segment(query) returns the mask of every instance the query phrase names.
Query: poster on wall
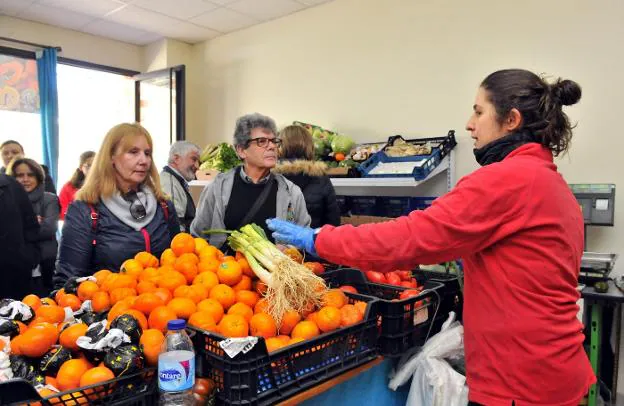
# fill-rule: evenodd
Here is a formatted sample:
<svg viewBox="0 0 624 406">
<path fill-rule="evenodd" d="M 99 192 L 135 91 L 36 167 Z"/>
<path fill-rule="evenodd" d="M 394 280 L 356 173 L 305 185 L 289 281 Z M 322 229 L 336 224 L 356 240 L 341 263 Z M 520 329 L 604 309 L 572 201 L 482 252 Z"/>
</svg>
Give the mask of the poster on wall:
<svg viewBox="0 0 624 406">
<path fill-rule="evenodd" d="M 40 109 L 40 105 L 36 61 L 34 60 L 24 59 L 6 55 L 0 55 L 0 110 L 17 111 L 31 113 L 38 113 Z"/>
</svg>

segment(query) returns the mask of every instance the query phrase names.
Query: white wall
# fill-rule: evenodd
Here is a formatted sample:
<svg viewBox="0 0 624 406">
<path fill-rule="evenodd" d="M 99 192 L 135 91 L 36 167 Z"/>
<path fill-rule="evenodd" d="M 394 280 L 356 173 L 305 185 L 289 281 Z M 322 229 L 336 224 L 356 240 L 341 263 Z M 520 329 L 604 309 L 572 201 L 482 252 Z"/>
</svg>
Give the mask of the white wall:
<svg viewBox="0 0 624 406">
<path fill-rule="evenodd" d="M 47 45 L 63 47 L 59 56 L 125 69 L 139 71 L 143 71 L 143 47 L 67 29 L 5 16 L 0 16 L 0 36 Z M 10 47 L 10 43 L 5 44 Z"/>
</svg>

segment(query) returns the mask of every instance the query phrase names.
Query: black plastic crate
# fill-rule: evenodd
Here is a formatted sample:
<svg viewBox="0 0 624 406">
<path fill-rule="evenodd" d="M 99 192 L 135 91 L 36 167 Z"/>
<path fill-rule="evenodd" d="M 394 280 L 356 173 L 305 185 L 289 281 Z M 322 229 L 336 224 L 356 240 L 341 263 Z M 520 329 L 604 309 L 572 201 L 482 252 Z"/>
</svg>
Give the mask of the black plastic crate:
<svg viewBox="0 0 624 406">
<path fill-rule="evenodd" d="M 426 280 L 439 282 L 444 285 L 440 292 L 442 299 L 439 312 L 438 312 L 446 321 L 446 317 L 452 310 L 457 316 L 457 320 L 461 321 L 463 313 L 463 297 L 458 276 L 451 273 L 446 273 L 417 269 L 412 271 L 413 275 L 421 285 Z"/>
<path fill-rule="evenodd" d="M 440 328 L 435 329 L 436 325 L 435 320 L 441 319 L 440 307 L 441 291 L 444 285 L 437 281 L 424 281 L 424 290 L 420 295 L 399 300 L 400 293 L 411 288 L 384 284 L 380 284 L 369 282 L 361 271 L 351 268 L 327 272 L 322 275 L 330 287 L 338 287 L 344 285 L 350 285 L 357 289 L 359 293 L 377 298 L 379 300 L 380 332 L 378 343 L 380 355 L 391 357 L 400 356 L 411 347 L 423 345 L 430 336 L 439 332 Z"/>
<path fill-rule="evenodd" d="M 356 215 L 367 215 L 374 216 L 378 215 L 378 198 L 374 196 L 352 196 L 350 199 L 350 208 L 351 214 Z"/>
<path fill-rule="evenodd" d="M 400 217 L 408 214 L 411 212 L 410 205 L 410 197 L 380 197 L 378 207 L 378 215 L 384 217 Z"/>
<path fill-rule="evenodd" d="M 157 403 L 158 394 L 156 374 L 156 368 L 148 368 L 140 372 L 108 381 L 63 392 L 44 398 L 40 397 L 31 383 L 23 379 L 16 379 L 0 383 L 0 405 L 22 405 L 63 406 L 87 404 L 92 405 L 135 406 L 150 406 Z"/>
<path fill-rule="evenodd" d="M 360 300 L 369 303 L 364 320 L 354 325 L 323 334 L 313 339 L 305 341 L 268 353 L 264 339 L 258 337 L 258 343 L 246 354 L 241 352 L 233 358 L 229 357 L 218 344 L 226 338 L 219 334 L 195 328 L 190 325 L 196 355 L 198 373 L 213 380 L 217 386 L 216 400 L 217 404 L 237 405 L 265 405 L 274 404 L 353 368 L 371 361 L 377 357 L 377 323 L 378 301 L 373 297 L 357 294 L 347 293 L 350 304 Z"/>
<path fill-rule="evenodd" d="M 341 216 L 345 216 L 349 215 L 350 209 L 350 200 L 349 196 L 336 195 L 336 201 L 339 209 L 340 215 Z"/>
</svg>

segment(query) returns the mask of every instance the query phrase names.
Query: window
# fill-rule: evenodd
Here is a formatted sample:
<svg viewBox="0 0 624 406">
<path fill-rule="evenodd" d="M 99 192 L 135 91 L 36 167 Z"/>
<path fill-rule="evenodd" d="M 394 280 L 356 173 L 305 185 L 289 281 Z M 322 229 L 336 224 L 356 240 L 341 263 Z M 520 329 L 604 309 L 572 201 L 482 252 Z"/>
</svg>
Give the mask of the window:
<svg viewBox="0 0 624 406">
<path fill-rule="evenodd" d="M 12 138 L 21 143 L 27 156 L 41 163 L 42 159 L 42 138 L 37 73 L 36 63 L 34 59 L 30 59 L 9 55 L 0 54 L 0 118 L 1 128 L 0 143 Z"/>
</svg>

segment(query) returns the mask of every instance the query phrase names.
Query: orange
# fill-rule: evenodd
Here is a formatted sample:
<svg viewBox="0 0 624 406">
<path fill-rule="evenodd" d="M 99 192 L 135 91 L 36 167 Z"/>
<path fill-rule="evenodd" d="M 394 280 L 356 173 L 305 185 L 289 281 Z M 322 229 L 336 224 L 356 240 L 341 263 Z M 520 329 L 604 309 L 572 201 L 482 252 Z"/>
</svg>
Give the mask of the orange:
<svg viewBox="0 0 624 406">
<path fill-rule="evenodd" d="M 80 386 L 80 378 L 92 367 L 87 360 L 77 358 L 79 359 L 70 359 L 62 364 L 58 372 L 56 379 L 59 386 L 58 389 L 65 391 L 77 388 Z"/>
<path fill-rule="evenodd" d="M 297 337 L 301 338 L 305 340 L 313 338 L 320 334 L 318 327 L 314 322 L 310 321 L 301 321 L 294 327 L 290 337 L 294 338 L 298 338 Z"/>
<path fill-rule="evenodd" d="M 101 290 L 109 292 L 114 289 L 126 287 L 131 288 L 136 288 L 137 282 L 135 277 L 128 274 L 124 273 L 122 274 L 111 274 L 104 282 L 101 287 Z"/>
<path fill-rule="evenodd" d="M 18 344 L 19 348 L 19 353 L 28 357 L 36 358 L 42 356 L 51 349 L 51 346 L 55 344 L 58 339 L 58 331 L 54 325 L 46 322 L 42 322 L 32 326 L 25 332 L 21 335 L 21 339 Z"/>
<path fill-rule="evenodd" d="M 129 297 L 132 297 L 137 295 L 136 289 L 132 288 L 124 287 L 122 288 L 118 288 L 111 290 L 109 294 L 110 296 L 110 300 L 113 305 L 120 301 Z M 68 296 L 70 295 L 66 295 L 66 297 Z"/>
<path fill-rule="evenodd" d="M 64 321 L 65 317 L 65 312 L 63 308 L 59 306 L 53 305 L 49 305 L 45 306 L 40 306 L 35 312 L 36 316 L 41 319 L 50 323 L 60 323 Z"/>
<path fill-rule="evenodd" d="M 133 305 L 133 308 L 141 312 L 147 316 L 157 307 L 165 305 L 165 303 L 163 299 L 154 293 L 149 292 L 139 295 Z"/>
<path fill-rule="evenodd" d="M 174 298 L 185 297 L 191 299 L 194 303 L 198 303 L 202 300 L 206 298 L 207 294 L 205 289 L 201 286 L 189 286 L 183 285 L 185 286 L 180 286 L 175 289 L 173 293 Z"/>
<path fill-rule="evenodd" d="M 242 271 L 244 275 L 254 278 L 256 277 L 249 264 L 246 258 L 242 257 L 243 258 L 237 258 L 237 261 L 240 266 Z"/>
<path fill-rule="evenodd" d="M 279 329 L 280 334 L 289 335 L 292 331 L 296 324 L 301 320 L 301 316 L 296 311 L 292 310 L 288 310 L 283 314 L 281 322 Z"/>
<path fill-rule="evenodd" d="M 254 307 L 254 313 L 268 313 L 268 303 L 266 299 L 264 298 L 260 298 L 262 299 L 259 299 Z"/>
<path fill-rule="evenodd" d="M 207 312 L 212 315 L 213 318 L 216 323 L 219 323 L 222 318 L 224 314 L 224 309 L 220 302 L 210 298 L 200 301 L 197 306 L 197 310 L 203 312 Z"/>
<path fill-rule="evenodd" d="M 233 286 L 237 284 L 241 281 L 242 277 L 242 270 L 238 262 L 229 260 L 221 263 L 217 271 L 217 275 L 221 283 L 229 286 Z"/>
<path fill-rule="evenodd" d="M 188 320 L 188 324 L 201 329 L 206 330 L 213 331 L 217 332 L 217 325 L 211 313 L 207 311 L 197 311 L 190 316 Z"/>
<path fill-rule="evenodd" d="M 339 309 L 343 306 L 348 303 L 348 299 L 342 290 L 338 289 L 329 289 L 323 296 L 322 301 L 325 306 L 331 306 Z"/>
<path fill-rule="evenodd" d="M 108 314 L 107 319 L 109 323 L 111 322 L 117 317 L 122 314 L 127 310 L 131 309 L 132 305 L 125 301 L 119 301 L 119 302 L 112 306 Z"/>
<path fill-rule="evenodd" d="M 236 298 L 234 290 L 231 287 L 224 284 L 219 284 L 210 290 L 209 297 L 218 301 L 226 310 L 230 307 L 236 302 Z"/>
<path fill-rule="evenodd" d="M 110 309 L 111 304 L 110 302 L 110 298 L 108 293 L 103 291 L 99 291 L 94 293 L 91 300 L 92 307 L 94 312 L 101 312 Z"/>
<path fill-rule="evenodd" d="M 243 303 L 249 306 L 253 309 L 258 301 L 260 299 L 258 294 L 257 293 L 250 290 L 238 290 L 237 292 L 235 288 L 236 294 L 236 301 L 242 303 Z"/>
<path fill-rule="evenodd" d="M 214 287 L 219 284 L 219 280 L 217 276 L 214 272 L 205 271 L 198 274 L 193 281 L 193 284 L 200 284 L 204 286 L 209 291 Z"/>
<path fill-rule="evenodd" d="M 136 290 L 139 295 L 141 294 L 155 291 L 157 287 L 155 283 L 148 281 L 140 281 L 137 285 L 137 286 Z"/>
<path fill-rule="evenodd" d="M 161 275 L 161 271 L 157 268 L 151 267 L 149 267 L 142 270 L 138 277 L 139 284 L 141 282 L 150 282 L 154 284 L 157 284 L 159 279 Z"/>
<path fill-rule="evenodd" d="M 235 291 L 244 290 L 251 290 L 252 288 L 252 280 L 249 276 L 243 275 L 242 276 L 241 281 L 232 287 Z"/>
<path fill-rule="evenodd" d="M 256 336 L 262 337 L 266 338 L 273 337 L 277 334 L 277 329 L 276 324 L 272 317 L 265 313 L 257 313 L 252 316 L 250 323 L 250 331 L 251 335 Z"/>
<path fill-rule="evenodd" d="M 131 316 L 135 318 L 141 327 L 142 331 L 148 329 L 148 322 L 146 316 L 141 312 L 135 309 L 127 309 L 129 310 L 125 310 L 122 314 L 130 315 Z"/>
<path fill-rule="evenodd" d="M 99 291 L 99 287 L 96 282 L 90 281 L 88 280 L 83 282 L 78 286 L 77 293 L 78 298 L 83 301 L 90 300 L 93 296 L 93 294 Z"/>
<path fill-rule="evenodd" d="M 50 385 L 56 388 L 58 388 L 58 384 L 56 380 L 56 378 L 50 376 L 46 376 L 45 379 L 45 383 L 46 385 Z"/>
<path fill-rule="evenodd" d="M 54 300 L 58 303 L 60 298 L 65 295 L 65 291 L 64 288 L 62 288 L 58 290 L 55 295 Z"/>
<path fill-rule="evenodd" d="M 272 352 L 277 350 L 286 346 L 286 344 L 282 339 L 275 337 L 270 337 L 265 340 L 266 347 L 268 352 Z"/>
<path fill-rule="evenodd" d="M 76 323 L 64 329 L 61 333 L 59 337 L 59 343 L 64 347 L 69 349 L 73 351 L 78 351 L 81 349 L 76 345 L 76 340 L 80 337 L 85 335 L 87 331 L 88 327 L 85 323 Z"/>
<path fill-rule="evenodd" d="M 209 246 L 208 242 L 204 239 L 199 237 L 195 237 L 194 241 L 195 243 L 195 249 L 194 253 L 198 255 L 199 255 L 202 250 L 203 249 Z"/>
<path fill-rule="evenodd" d="M 161 351 L 161 345 L 147 345 L 143 346 L 142 351 L 148 365 L 151 366 L 157 366 L 158 364 L 158 358 Z"/>
<path fill-rule="evenodd" d="M 180 263 L 176 262 L 175 266 L 175 270 L 184 275 L 186 283 L 191 284 L 198 273 L 197 265 L 189 260 L 181 262 Z"/>
<path fill-rule="evenodd" d="M 318 325 L 317 320 L 318 315 L 318 311 L 314 311 L 316 312 L 309 313 L 306 317 L 305 320 L 311 321 Z"/>
<path fill-rule="evenodd" d="M 362 301 L 356 301 L 354 305 L 359 312 L 362 317 L 363 319 L 366 313 L 367 303 Z"/>
<path fill-rule="evenodd" d="M 142 265 L 142 268 L 157 267 L 159 266 L 159 260 L 155 256 L 150 253 L 143 251 L 138 253 L 137 253 L 134 258 L 137 261 Z"/>
<path fill-rule="evenodd" d="M 223 317 L 218 325 L 218 329 L 221 334 L 226 337 L 244 337 L 248 336 L 249 327 L 248 323 L 244 317 L 238 314 L 228 314 Z"/>
<path fill-rule="evenodd" d="M 44 305 L 57 305 L 53 298 L 45 297 L 43 298 L 41 298 L 41 304 Z"/>
<path fill-rule="evenodd" d="M 168 321 L 172 320 L 177 319 L 176 313 L 170 308 L 166 306 L 159 306 L 150 313 L 148 320 L 148 324 L 150 329 L 155 329 L 159 330 L 163 333 L 167 331 L 167 325 Z"/>
<path fill-rule="evenodd" d="M 104 269 L 96 272 L 93 275 L 96 279 L 98 285 L 101 286 L 104 281 L 113 273 L 109 270 Z"/>
<path fill-rule="evenodd" d="M 353 305 L 347 304 L 340 309 L 341 317 L 341 321 L 340 325 L 343 327 L 349 326 L 360 322 L 363 318 L 361 315 L 359 310 Z"/>
<path fill-rule="evenodd" d="M 73 311 L 77 311 L 81 306 L 82 302 L 76 295 L 72 294 L 64 294 L 58 301 L 58 305 L 61 307 L 70 307 Z"/>
<path fill-rule="evenodd" d="M 148 329 L 143 331 L 140 340 L 140 344 L 147 362 L 151 366 L 156 366 L 158 362 L 158 357 L 160 353 L 161 347 L 164 340 L 164 335 L 160 330 L 154 329 Z"/>
<path fill-rule="evenodd" d="M 215 246 L 208 245 L 201 248 L 198 254 L 200 258 L 200 262 L 204 260 L 211 259 L 218 260 L 217 255 L 218 257 L 218 250 Z"/>
<path fill-rule="evenodd" d="M 23 355 L 21 351 L 22 344 L 23 334 L 21 334 L 16 336 L 10 341 L 11 353 L 15 355 Z"/>
<path fill-rule="evenodd" d="M 133 259 L 128 259 L 122 263 L 120 269 L 120 273 L 133 276 L 138 277 L 141 272 L 144 268 L 143 264 L 139 260 Z"/>
<path fill-rule="evenodd" d="M 23 334 L 28 328 L 23 322 L 17 321 L 16 322 L 19 327 L 19 334 Z"/>
<path fill-rule="evenodd" d="M 185 253 L 194 253 L 195 249 L 195 241 L 191 234 L 185 233 L 178 233 L 172 240 L 171 244 L 171 248 L 173 252 L 176 256 L 180 256 Z"/>
<path fill-rule="evenodd" d="M 175 313 L 177 318 L 187 319 L 198 310 L 194 301 L 188 298 L 184 297 L 179 297 L 177 298 L 173 298 L 166 306 L 170 309 Z"/>
<path fill-rule="evenodd" d="M 341 324 L 341 310 L 331 306 L 325 306 L 319 310 L 316 316 L 315 321 L 319 328 L 323 332 L 327 332 L 332 331 L 339 328 Z"/>
<path fill-rule="evenodd" d="M 276 338 L 281 340 L 285 344 L 287 344 L 290 339 L 290 336 L 286 335 L 277 335 Z"/>
<path fill-rule="evenodd" d="M 305 341 L 305 339 L 301 337 L 292 337 L 287 344 L 287 346 L 293 345 L 303 341 Z"/>
<path fill-rule="evenodd" d="M 254 288 L 256 291 L 260 296 L 264 296 L 267 290 L 267 286 L 265 283 L 258 280 L 259 281 L 255 281 L 255 285 Z"/>
<path fill-rule="evenodd" d="M 198 270 L 199 273 L 208 272 L 212 272 L 216 273 L 221 263 L 220 261 L 219 261 L 215 258 L 201 258 L 200 262 L 197 264 Z"/>
<path fill-rule="evenodd" d="M 114 379 L 115 377 L 114 373 L 108 368 L 104 366 L 97 366 L 99 367 L 92 368 L 85 372 L 80 379 L 79 384 L 80 387 L 88 386 L 93 385 L 97 383 L 104 382 Z M 89 389 L 83 391 L 86 395 L 94 394 L 88 397 L 93 400 L 99 398 L 103 391 L 103 387 L 102 386 Z"/>
<path fill-rule="evenodd" d="M 228 310 L 227 314 L 238 314 L 242 316 L 249 322 L 254 314 L 253 309 L 249 306 L 243 303 L 238 302 L 231 306 Z"/>
<path fill-rule="evenodd" d="M 22 299 L 22 302 L 29 306 L 34 310 L 35 310 L 42 305 L 41 299 L 36 295 L 32 294 L 29 294 Z"/>
<path fill-rule="evenodd" d="M 176 259 L 176 255 L 175 254 L 171 248 L 167 248 L 161 255 L 160 260 L 160 265 L 172 265 L 174 264 Z"/>
<path fill-rule="evenodd" d="M 166 304 L 171 300 L 173 296 L 170 290 L 163 288 L 157 288 L 153 293 L 157 296 L 161 298 L 163 300 L 164 304 Z"/>
<path fill-rule="evenodd" d="M 201 284 L 196 284 L 198 285 L 191 285 L 192 290 L 194 291 L 196 296 L 200 299 L 196 301 L 198 302 L 207 298 L 208 298 L 210 290 L 211 290 Z"/>
<path fill-rule="evenodd" d="M 185 276 L 179 272 L 173 271 L 174 272 L 169 272 L 162 274 L 158 281 L 158 286 L 169 290 L 172 292 L 179 286 L 186 285 L 187 281 Z"/>
<path fill-rule="evenodd" d="M 174 264 L 174 269 L 176 264 L 179 264 L 185 262 L 191 262 L 195 264 L 198 264 L 200 260 L 198 256 L 196 254 L 192 253 L 186 253 L 176 258 L 176 260 Z"/>
</svg>

